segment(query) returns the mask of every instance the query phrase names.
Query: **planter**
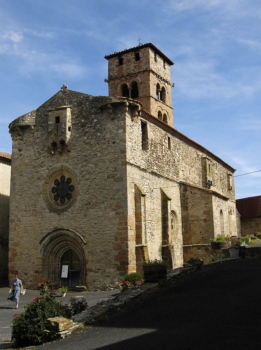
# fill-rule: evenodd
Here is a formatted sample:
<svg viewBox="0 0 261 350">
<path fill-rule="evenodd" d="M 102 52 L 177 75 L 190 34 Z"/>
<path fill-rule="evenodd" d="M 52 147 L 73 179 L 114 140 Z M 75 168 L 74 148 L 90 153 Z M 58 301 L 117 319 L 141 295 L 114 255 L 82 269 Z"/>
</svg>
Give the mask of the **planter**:
<svg viewBox="0 0 261 350">
<path fill-rule="evenodd" d="M 167 266 L 163 265 L 145 265 L 147 266 L 143 266 L 143 268 L 144 278 L 145 282 L 157 282 L 161 280 L 166 280 L 167 276 Z"/>
<path fill-rule="evenodd" d="M 224 248 L 226 249 L 222 249 L 222 254 L 223 254 L 225 258 L 238 258 L 239 256 L 239 249 L 235 248 Z"/>
<path fill-rule="evenodd" d="M 229 248 L 230 244 L 231 246 L 231 242 L 230 240 L 228 241 L 217 241 L 211 242 L 211 245 L 212 249 L 224 249 Z"/>
<path fill-rule="evenodd" d="M 22 295 L 25 295 L 26 291 L 26 289 L 23 289 L 21 292 Z"/>
<path fill-rule="evenodd" d="M 229 249 L 230 255 L 230 257 L 233 258 L 238 258 L 239 256 L 239 249 L 235 248 L 231 248 Z"/>
<path fill-rule="evenodd" d="M 64 293 L 62 293 L 62 297 L 65 297 L 66 296 L 66 292 Z"/>
</svg>

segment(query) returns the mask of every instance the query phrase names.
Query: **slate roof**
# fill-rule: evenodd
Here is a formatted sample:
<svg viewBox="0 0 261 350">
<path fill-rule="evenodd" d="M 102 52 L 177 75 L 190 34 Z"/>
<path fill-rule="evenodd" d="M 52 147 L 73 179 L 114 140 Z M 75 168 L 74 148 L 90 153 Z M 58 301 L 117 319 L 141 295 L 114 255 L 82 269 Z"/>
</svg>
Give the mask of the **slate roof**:
<svg viewBox="0 0 261 350">
<path fill-rule="evenodd" d="M 261 216 L 261 196 L 256 196 L 254 197 L 250 197 L 236 200 L 236 205 L 237 209 L 240 214 L 242 219 L 245 219 L 259 217 Z"/>
</svg>

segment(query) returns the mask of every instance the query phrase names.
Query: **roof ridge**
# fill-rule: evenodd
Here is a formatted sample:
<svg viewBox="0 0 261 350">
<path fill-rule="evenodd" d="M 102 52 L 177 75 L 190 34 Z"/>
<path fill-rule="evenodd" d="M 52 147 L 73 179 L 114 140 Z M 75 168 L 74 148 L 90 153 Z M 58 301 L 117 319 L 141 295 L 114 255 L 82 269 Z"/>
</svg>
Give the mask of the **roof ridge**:
<svg viewBox="0 0 261 350">
<path fill-rule="evenodd" d="M 150 47 L 166 60 L 170 65 L 174 65 L 174 62 L 169 59 L 166 55 L 153 44 L 151 43 L 147 43 L 145 44 L 139 45 L 131 48 L 116 52 L 113 52 L 115 53 L 109 55 L 105 55 L 104 58 L 108 60 L 109 59 L 116 56 L 133 51 L 143 48 L 148 47 Z"/>
</svg>

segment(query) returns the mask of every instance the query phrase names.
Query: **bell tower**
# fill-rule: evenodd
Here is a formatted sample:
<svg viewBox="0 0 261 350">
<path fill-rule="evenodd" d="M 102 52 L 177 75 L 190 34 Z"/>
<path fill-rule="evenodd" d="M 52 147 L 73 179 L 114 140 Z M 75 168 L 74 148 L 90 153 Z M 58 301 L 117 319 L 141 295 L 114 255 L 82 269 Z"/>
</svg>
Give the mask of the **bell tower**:
<svg viewBox="0 0 261 350">
<path fill-rule="evenodd" d="M 141 102 L 145 110 L 154 116 L 162 120 L 169 125 L 174 126 L 171 89 L 172 89 L 170 67 L 174 63 L 155 46 L 151 43 L 146 43 L 129 49 L 105 56 L 108 61 L 108 80 L 104 80 L 109 84 L 109 96 L 116 96 L 132 98 Z"/>
</svg>

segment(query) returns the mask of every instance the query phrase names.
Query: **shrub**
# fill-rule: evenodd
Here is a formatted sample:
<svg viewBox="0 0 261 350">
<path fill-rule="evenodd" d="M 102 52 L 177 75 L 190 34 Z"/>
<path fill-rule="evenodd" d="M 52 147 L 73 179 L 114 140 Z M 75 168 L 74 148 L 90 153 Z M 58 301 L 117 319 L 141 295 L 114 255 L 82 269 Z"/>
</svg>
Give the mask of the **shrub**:
<svg viewBox="0 0 261 350">
<path fill-rule="evenodd" d="M 57 290 L 58 292 L 65 293 L 68 291 L 68 287 L 64 286 L 60 286 Z"/>
<path fill-rule="evenodd" d="M 138 273 L 138 272 L 134 272 L 132 273 L 126 274 L 124 278 L 124 282 L 127 281 L 129 281 L 132 285 L 136 285 L 136 282 L 141 281 L 142 278 L 141 274 Z"/>
<path fill-rule="evenodd" d="M 55 301 L 53 296 L 49 296 L 43 297 L 43 296 L 34 299 L 32 303 L 27 304 L 25 311 L 21 314 L 16 314 L 12 322 L 12 338 L 18 346 L 24 346 L 35 345 L 40 344 L 44 342 L 44 331 L 47 325 L 47 319 L 51 317 L 61 316 L 63 317 L 70 318 L 71 314 L 69 309 L 65 306 L 60 303 Z"/>
<path fill-rule="evenodd" d="M 224 259 L 225 256 L 223 254 L 219 255 L 217 254 L 213 254 L 210 259 L 210 261 L 217 261 L 223 259 Z"/>
<path fill-rule="evenodd" d="M 66 306 L 70 311 L 72 315 L 75 315 L 87 309 L 88 305 L 85 299 L 83 297 L 82 300 L 78 300 L 74 297 L 72 296 L 70 299 L 70 306 L 67 304 Z"/>
</svg>

